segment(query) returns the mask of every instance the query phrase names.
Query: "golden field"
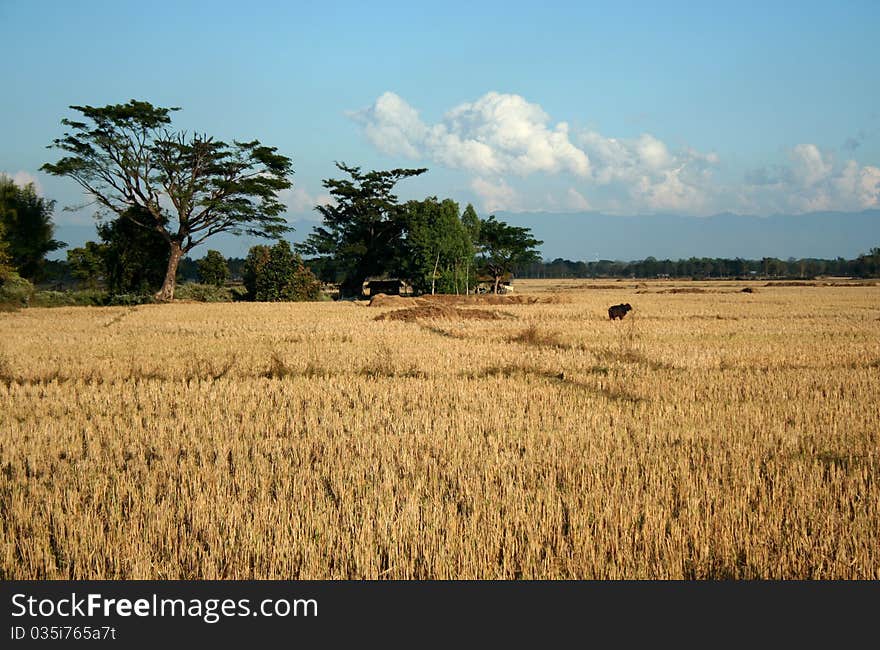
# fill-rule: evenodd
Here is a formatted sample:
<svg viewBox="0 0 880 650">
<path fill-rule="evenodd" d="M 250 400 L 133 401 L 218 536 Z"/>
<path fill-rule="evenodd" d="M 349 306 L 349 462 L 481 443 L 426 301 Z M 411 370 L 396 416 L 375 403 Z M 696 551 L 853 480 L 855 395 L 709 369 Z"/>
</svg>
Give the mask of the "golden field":
<svg viewBox="0 0 880 650">
<path fill-rule="evenodd" d="M 478 299 L 388 303 L 182 304 L 130 307 L 29 309 L 0 316 L 0 579 L 648 578 L 880 578 L 880 286 L 755 286 L 754 294 L 740 292 L 743 282 L 519 281 L 516 302 Z M 635 308 L 623 321 L 609 322 L 607 307 L 625 301 Z"/>
</svg>

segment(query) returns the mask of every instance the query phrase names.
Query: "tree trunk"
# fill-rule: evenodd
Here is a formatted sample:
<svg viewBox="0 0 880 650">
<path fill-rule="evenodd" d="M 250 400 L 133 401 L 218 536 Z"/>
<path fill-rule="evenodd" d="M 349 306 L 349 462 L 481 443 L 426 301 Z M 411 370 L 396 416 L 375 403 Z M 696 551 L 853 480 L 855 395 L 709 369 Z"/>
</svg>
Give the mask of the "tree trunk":
<svg viewBox="0 0 880 650">
<path fill-rule="evenodd" d="M 493 293 L 497 295 L 501 279 L 501 276 L 495 276 L 493 291 Z"/>
<path fill-rule="evenodd" d="M 431 291 L 431 295 L 435 295 L 435 282 L 437 275 L 437 269 L 439 262 L 440 253 L 438 252 L 433 271 L 432 276 Z"/>
<path fill-rule="evenodd" d="M 160 302 L 170 302 L 173 300 L 176 283 L 176 274 L 180 259 L 182 258 L 183 252 L 178 242 L 171 242 L 170 246 L 171 250 L 165 277 L 162 287 L 153 297 Z"/>
</svg>

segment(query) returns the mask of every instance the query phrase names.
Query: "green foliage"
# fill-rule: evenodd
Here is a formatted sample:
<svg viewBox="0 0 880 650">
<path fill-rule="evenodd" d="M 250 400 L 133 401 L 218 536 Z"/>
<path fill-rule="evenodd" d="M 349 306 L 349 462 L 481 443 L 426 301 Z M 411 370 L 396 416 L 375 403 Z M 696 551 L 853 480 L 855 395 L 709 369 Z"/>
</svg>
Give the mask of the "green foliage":
<svg viewBox="0 0 880 650">
<path fill-rule="evenodd" d="M 6 240 L 6 233 L 5 226 L 2 220 L 0 220 L 0 275 L 13 271 L 11 264 L 11 258 L 9 254 L 9 246 Z"/>
<path fill-rule="evenodd" d="M 86 289 L 88 290 L 64 291 L 37 291 L 33 293 L 28 306 L 35 307 L 93 306 L 130 306 L 153 303 L 153 296 L 141 294 L 110 294 L 103 290 Z"/>
<path fill-rule="evenodd" d="M 102 281 L 111 294 L 146 294 L 154 291 L 162 285 L 168 261 L 169 251 L 164 238 L 157 232 L 143 229 L 129 219 L 120 217 L 111 222 L 99 225 L 97 230 L 102 243 L 88 241 L 81 247 L 69 250 L 67 256 L 71 275 L 87 287 L 93 289 Z"/>
<path fill-rule="evenodd" d="M 468 204 L 461 216 L 461 223 L 467 234 L 473 247 L 476 248 L 479 243 L 480 237 L 481 221 L 472 205 Z"/>
<path fill-rule="evenodd" d="M 854 274 L 864 277 L 880 277 L 880 247 L 874 247 L 866 254 L 860 255 L 855 261 L 855 265 Z"/>
<path fill-rule="evenodd" d="M 89 289 L 90 290 L 66 291 L 36 291 L 33 295 L 29 306 L 36 307 L 88 306 L 103 306 L 108 304 L 109 298 L 108 294 L 104 291 Z"/>
<path fill-rule="evenodd" d="M 105 274 L 104 253 L 105 246 L 89 240 L 81 247 L 71 249 L 67 251 L 67 263 L 72 277 L 91 289 L 95 289 L 100 281 L 103 280 Z"/>
<path fill-rule="evenodd" d="M 599 260 L 588 262 L 557 258 L 551 261 L 534 262 L 518 267 L 516 272 L 522 277 L 561 278 L 647 278 L 660 277 L 705 279 L 712 278 L 811 279 L 823 276 L 854 277 L 880 277 L 880 247 L 852 259 L 837 258 L 833 259 L 804 258 L 784 260 L 770 257 L 754 260 L 739 258 L 690 258 L 677 260 L 648 258 L 641 260 L 627 261 Z"/>
<path fill-rule="evenodd" d="M 246 289 L 249 300 L 256 300 L 258 278 L 262 275 L 269 259 L 271 247 L 264 245 L 255 245 L 250 248 L 242 268 L 242 275 L 243 283 Z"/>
<path fill-rule="evenodd" d="M 152 304 L 155 300 L 153 296 L 142 294 L 110 294 L 105 303 L 106 306 L 134 306 L 144 304 Z"/>
<path fill-rule="evenodd" d="M 278 191 L 291 187 L 292 162 L 275 148 L 262 145 L 259 141 L 225 143 L 203 134 L 172 131 L 170 113 L 179 109 L 156 107 L 147 102 L 132 100 L 128 103 L 101 107 L 70 106 L 83 116 L 84 121 L 63 119 L 61 124 L 68 128 L 63 137 L 54 140 L 52 146 L 68 154 L 55 163 L 47 163 L 40 168 L 47 173 L 72 178 L 104 209 L 162 237 L 168 250 L 167 269 L 161 289 L 156 295 L 161 300 L 173 300 L 177 264 L 184 254 L 208 238 L 221 232 L 276 237 L 290 230 L 282 214 L 286 208 L 278 199 Z"/>
<path fill-rule="evenodd" d="M 31 297 L 33 293 L 33 286 L 31 282 L 20 276 L 14 271 L 8 269 L 4 271 L 0 271 L 0 305 L 9 305 L 15 307 L 25 307 L 29 305 Z"/>
<path fill-rule="evenodd" d="M 217 286 L 213 284 L 205 284 L 189 282 L 177 286 L 176 299 L 200 302 L 231 302 L 241 297 L 241 294 L 236 290 L 237 288 Z"/>
<path fill-rule="evenodd" d="M 439 201 L 435 196 L 421 201 L 411 201 L 405 204 L 405 238 L 399 274 L 410 279 L 415 290 L 420 293 L 435 292 L 448 293 L 464 291 L 467 261 L 473 258 L 474 250 L 467 230 L 459 217 L 458 204 L 450 199 Z"/>
<path fill-rule="evenodd" d="M 243 270 L 244 283 L 251 300 L 268 302 L 277 301 L 298 301 L 319 300 L 321 296 L 321 283 L 304 264 L 300 256 L 292 251 L 288 242 L 281 240 L 271 247 L 260 245 L 250 248 Z"/>
<path fill-rule="evenodd" d="M 229 277 L 229 269 L 225 258 L 219 251 L 213 250 L 208 250 L 206 256 L 198 261 L 198 273 L 202 283 L 222 287 Z"/>
<path fill-rule="evenodd" d="M 535 247 L 540 246 L 543 242 L 532 237 L 530 229 L 522 227 L 516 227 L 497 220 L 494 216 L 480 222 L 479 241 L 481 253 L 481 263 L 486 272 L 494 278 L 494 292 L 497 293 L 500 281 L 506 275 L 513 272 L 514 268 L 540 260 L 540 255 Z"/>
<path fill-rule="evenodd" d="M 54 229 L 52 219 L 55 203 L 38 196 L 32 183 L 20 188 L 7 176 L 0 173 L 0 223 L 5 230 L 6 254 L 10 257 L 10 262 L 20 275 L 31 280 L 41 279 L 46 254 L 64 247 L 64 243 L 53 239 Z"/>
<path fill-rule="evenodd" d="M 108 289 L 111 294 L 144 294 L 154 292 L 160 288 L 164 280 L 169 258 L 169 249 L 165 240 L 159 232 L 139 227 L 131 218 L 121 217 L 98 227 L 98 232 L 103 244 L 100 249 L 104 264 L 104 275 Z"/>
<path fill-rule="evenodd" d="M 362 173 L 359 168 L 337 163 L 339 169 L 349 175 L 350 179 L 325 179 L 323 184 L 335 201 L 332 205 L 323 205 L 315 207 L 323 216 L 323 224 L 315 228 L 304 243 L 297 246 L 298 251 L 313 258 L 309 261 L 315 265 L 324 280 L 340 282 L 340 294 L 345 297 L 360 295 L 363 282 L 367 277 L 385 274 L 398 267 L 405 224 L 405 211 L 392 191 L 398 181 L 422 174 L 426 169 L 399 169 Z"/>
</svg>

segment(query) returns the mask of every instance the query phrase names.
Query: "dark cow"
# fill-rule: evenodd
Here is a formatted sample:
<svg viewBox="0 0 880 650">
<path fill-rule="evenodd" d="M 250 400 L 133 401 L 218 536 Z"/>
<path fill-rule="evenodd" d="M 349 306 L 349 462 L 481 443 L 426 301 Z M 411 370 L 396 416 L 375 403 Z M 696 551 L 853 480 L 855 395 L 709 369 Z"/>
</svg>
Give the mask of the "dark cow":
<svg viewBox="0 0 880 650">
<path fill-rule="evenodd" d="M 609 317 L 611 320 L 618 319 L 623 319 L 627 312 L 631 311 L 633 309 L 629 303 L 611 306 L 608 310 Z"/>
</svg>

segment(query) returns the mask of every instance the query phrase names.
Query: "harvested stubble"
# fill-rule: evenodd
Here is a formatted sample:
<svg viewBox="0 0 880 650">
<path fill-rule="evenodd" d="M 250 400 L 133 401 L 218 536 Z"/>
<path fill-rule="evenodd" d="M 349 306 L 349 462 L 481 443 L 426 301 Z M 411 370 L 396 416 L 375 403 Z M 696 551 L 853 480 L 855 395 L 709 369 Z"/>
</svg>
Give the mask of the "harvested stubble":
<svg viewBox="0 0 880 650">
<path fill-rule="evenodd" d="M 375 322 L 375 312 L 343 304 L 193 304 L 123 308 L 30 309 L 0 316 L 0 578 L 880 578 L 880 340 L 876 334 L 880 288 L 767 288 L 748 299 L 731 294 L 637 295 L 624 285 L 619 292 L 570 292 L 570 303 L 506 304 L 514 319 L 444 321 L 445 330 L 402 321 Z M 632 319 L 611 323 L 604 311 L 614 302 L 633 303 Z"/>
</svg>

